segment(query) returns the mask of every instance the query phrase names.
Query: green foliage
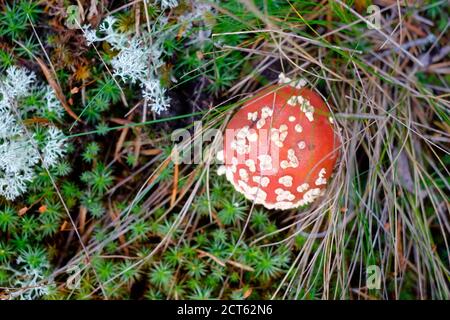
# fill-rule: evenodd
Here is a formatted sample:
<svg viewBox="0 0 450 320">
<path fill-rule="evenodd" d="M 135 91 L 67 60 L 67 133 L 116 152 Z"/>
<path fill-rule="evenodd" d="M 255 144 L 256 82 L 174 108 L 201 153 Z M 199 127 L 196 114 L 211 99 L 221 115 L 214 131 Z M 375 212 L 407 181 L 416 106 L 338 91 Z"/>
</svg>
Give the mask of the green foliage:
<svg viewBox="0 0 450 320">
<path fill-rule="evenodd" d="M 99 79 L 96 83 L 96 88 L 92 90 L 92 93 L 95 94 L 94 98 L 98 98 L 102 101 L 115 104 L 120 100 L 121 92 L 120 88 L 115 80 L 109 78 Z M 107 108 L 102 108 L 102 111 L 106 109 Z"/>
<path fill-rule="evenodd" d="M 112 170 L 104 165 L 103 163 L 99 163 L 90 171 L 84 171 L 80 179 L 84 182 L 91 188 L 93 194 L 102 195 L 106 192 L 113 182 L 114 177 L 112 175 Z"/>
<path fill-rule="evenodd" d="M 15 60 L 13 54 L 9 52 L 4 50 L 0 50 L 0 65 L 2 70 L 6 70 L 7 68 L 12 66 L 15 64 Z"/>
<path fill-rule="evenodd" d="M 17 214 L 11 207 L 7 206 L 0 210 L 0 230 L 4 232 L 10 231 L 11 232 L 15 231 L 18 225 L 19 216 Z"/>
<path fill-rule="evenodd" d="M 165 263 L 160 263 L 154 267 L 150 272 L 150 283 L 158 287 L 168 289 L 172 281 L 172 279 L 174 272 L 169 266 L 164 264 Z"/>
<path fill-rule="evenodd" d="M 21 0 L 11 3 L 6 3 L 2 9 L 2 13 L 0 16 L 0 35 L 15 40 L 25 40 L 24 46 L 32 52 L 34 48 L 32 40 L 28 38 L 30 31 L 30 25 L 37 22 L 39 16 L 42 12 L 37 1 Z M 19 53 L 23 53 L 23 49 L 19 49 Z"/>
<path fill-rule="evenodd" d="M 222 202 L 223 207 L 218 213 L 219 218 L 224 225 L 231 225 L 243 220 L 247 211 L 247 206 L 242 203 L 230 201 L 226 199 Z"/>
<path fill-rule="evenodd" d="M 83 160 L 88 163 L 92 163 L 97 157 L 100 150 L 100 147 L 98 143 L 94 141 L 95 142 L 91 142 L 86 146 L 85 150 L 82 155 L 83 156 Z"/>
<path fill-rule="evenodd" d="M 22 9 L 20 5 L 14 4 L 12 5 L 6 4 L 4 11 L 0 19 L 0 35 L 4 36 L 8 36 L 12 38 L 19 38 L 26 31 L 28 24 L 28 19 L 26 13 Z"/>
</svg>

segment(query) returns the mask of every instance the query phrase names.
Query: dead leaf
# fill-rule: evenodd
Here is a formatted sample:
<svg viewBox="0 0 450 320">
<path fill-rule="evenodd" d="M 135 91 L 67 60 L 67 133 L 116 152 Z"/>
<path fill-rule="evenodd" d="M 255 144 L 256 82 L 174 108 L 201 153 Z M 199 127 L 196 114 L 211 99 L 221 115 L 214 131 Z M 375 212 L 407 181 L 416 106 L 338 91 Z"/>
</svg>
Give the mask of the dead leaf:
<svg viewBox="0 0 450 320">
<path fill-rule="evenodd" d="M 18 213 L 20 215 L 18 216 L 23 216 L 29 209 L 28 207 L 24 207 L 20 209 Z"/>
<path fill-rule="evenodd" d="M 68 222 L 66 221 L 64 221 L 60 228 L 60 231 L 66 231 L 69 229 L 66 229 L 68 224 Z"/>
<path fill-rule="evenodd" d="M 356 0 L 355 3 L 355 9 L 360 13 L 365 13 L 367 8 L 370 3 L 370 1 L 368 0 Z"/>
<path fill-rule="evenodd" d="M 39 123 L 46 123 L 46 124 L 50 123 L 48 119 L 43 118 L 39 118 L 35 117 L 36 118 L 32 118 L 23 120 L 23 122 L 25 125 Z"/>
<path fill-rule="evenodd" d="M 99 15 L 98 11 L 97 6 L 98 1 L 96 0 L 91 0 L 89 11 L 87 17 L 87 18 L 90 22 L 93 18 L 95 18 Z"/>
<path fill-rule="evenodd" d="M 120 162 L 121 162 L 120 156 L 120 152 L 122 148 L 125 141 L 127 135 L 129 131 L 129 128 L 127 127 L 125 128 L 123 128 L 118 141 L 116 145 L 114 156 L 114 159 Z"/>
<path fill-rule="evenodd" d="M 79 213 L 79 230 L 80 234 L 84 234 L 85 227 L 86 223 L 87 209 L 85 206 L 80 206 Z"/>
<path fill-rule="evenodd" d="M 178 190 L 178 182 L 179 170 L 178 161 L 174 161 L 174 168 L 173 183 L 173 187 L 171 197 L 170 205 L 171 207 L 174 206 L 175 203 Z"/>
<path fill-rule="evenodd" d="M 147 149 L 145 150 L 141 150 L 140 153 L 142 155 L 151 156 L 160 154 L 163 151 L 159 149 Z"/>
<path fill-rule="evenodd" d="M 71 94 L 75 94 L 79 92 L 79 88 L 77 87 L 75 87 L 70 90 Z"/>
<path fill-rule="evenodd" d="M 133 164 L 133 168 L 137 166 L 140 152 L 142 144 L 141 135 L 140 136 L 141 130 L 141 128 L 136 128 L 136 137 L 134 143 L 134 149 L 135 163 Z"/>
<path fill-rule="evenodd" d="M 250 288 L 244 292 L 243 297 L 245 299 L 249 297 L 252 293 L 253 289 L 252 291 L 252 288 Z"/>
</svg>

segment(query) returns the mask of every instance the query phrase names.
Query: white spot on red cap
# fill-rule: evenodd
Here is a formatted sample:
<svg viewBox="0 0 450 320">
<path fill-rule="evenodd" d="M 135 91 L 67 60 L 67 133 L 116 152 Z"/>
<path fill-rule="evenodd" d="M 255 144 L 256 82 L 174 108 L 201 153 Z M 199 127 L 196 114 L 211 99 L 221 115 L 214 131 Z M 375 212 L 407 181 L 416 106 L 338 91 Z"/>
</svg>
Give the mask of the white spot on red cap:
<svg viewBox="0 0 450 320">
<path fill-rule="evenodd" d="M 255 132 L 253 132 L 249 134 L 248 137 L 249 142 L 253 142 L 257 141 L 258 137 L 258 134 Z"/>
<path fill-rule="evenodd" d="M 326 173 L 326 169 L 324 168 L 322 168 L 319 173 L 319 175 L 318 179 L 316 179 L 315 183 L 317 186 L 326 184 L 327 182 L 325 177 L 324 176 Z"/>
<path fill-rule="evenodd" d="M 261 171 L 266 170 L 272 170 L 272 159 L 270 155 L 259 155 L 258 158 L 260 162 L 260 169 Z"/>
<path fill-rule="evenodd" d="M 259 184 L 263 187 L 267 187 L 269 185 L 270 181 L 269 177 L 264 176 L 264 177 L 257 176 L 253 176 L 253 181 Z"/>
<path fill-rule="evenodd" d="M 289 190 L 285 190 L 281 188 L 278 188 L 274 190 L 277 195 L 276 200 L 278 202 L 284 201 L 286 200 L 291 201 L 295 199 L 295 195 L 292 194 Z"/>
<path fill-rule="evenodd" d="M 283 176 L 278 179 L 278 182 L 284 186 L 287 187 L 291 187 L 293 183 L 293 177 L 288 175 L 284 176 Z"/>
<path fill-rule="evenodd" d="M 255 112 L 251 113 L 253 112 L 249 112 L 247 116 L 248 116 L 248 120 L 255 121 L 256 121 L 258 116 L 258 112 L 256 110 Z"/>
<path fill-rule="evenodd" d="M 308 191 L 304 193 L 303 198 L 304 204 L 308 204 L 311 203 L 317 198 L 321 195 L 321 189 L 319 188 L 312 188 L 314 189 L 309 189 Z"/>
<path fill-rule="evenodd" d="M 220 176 L 226 173 L 226 167 L 224 165 L 220 165 L 217 170 L 217 174 Z"/>
<path fill-rule="evenodd" d="M 237 138 L 241 139 L 245 139 L 249 132 L 249 126 L 246 125 L 237 132 Z"/>
<path fill-rule="evenodd" d="M 296 157 L 295 152 L 293 149 L 290 149 L 289 148 L 287 158 L 288 156 L 288 160 L 285 160 L 281 161 L 280 165 L 282 169 L 285 169 L 290 167 L 295 168 L 297 168 L 299 164 L 298 158 Z"/>
<path fill-rule="evenodd" d="M 296 190 L 301 193 L 305 192 L 308 188 L 309 190 L 309 185 L 308 183 L 304 183 L 302 184 L 299 186 L 298 186 Z"/>
<path fill-rule="evenodd" d="M 295 206 L 292 202 L 286 201 L 281 201 L 276 203 L 273 208 L 275 209 L 284 210 L 290 209 L 295 207 Z"/>
<path fill-rule="evenodd" d="M 266 119 L 262 118 L 258 120 L 256 124 L 257 129 L 261 129 L 265 124 L 265 120 Z"/>
<path fill-rule="evenodd" d="M 273 109 L 267 106 L 265 107 L 263 107 L 261 111 L 262 112 L 261 115 L 262 118 L 265 119 L 273 115 Z"/>
<path fill-rule="evenodd" d="M 240 188 L 247 199 L 252 200 L 259 204 L 264 204 L 267 196 L 267 194 L 265 191 L 258 187 L 252 187 L 248 185 L 248 184 L 241 180 L 239 180 L 238 183 L 239 188 Z M 235 185 L 234 182 L 233 185 Z"/>
<path fill-rule="evenodd" d="M 248 174 L 248 173 L 245 169 L 241 168 L 240 170 L 239 168 L 239 175 L 241 179 L 245 182 L 247 182 L 249 177 Z"/>
<path fill-rule="evenodd" d="M 298 81 L 298 85 L 297 83 L 296 88 L 298 88 L 298 89 L 303 87 L 306 86 L 307 82 L 305 79 L 301 79 Z"/>
<path fill-rule="evenodd" d="M 222 150 L 218 151 L 218 152 L 216 156 L 216 159 L 221 162 L 225 161 L 224 160 L 224 152 L 225 151 Z"/>
<path fill-rule="evenodd" d="M 334 124 L 334 119 L 330 116 L 329 115 L 328 119 L 331 124 Z"/>
<path fill-rule="evenodd" d="M 298 100 L 297 97 L 298 96 L 292 96 L 288 99 L 287 104 L 289 104 L 290 106 L 294 106 L 296 105 Z"/>
<path fill-rule="evenodd" d="M 250 172 L 255 172 L 256 170 L 255 161 L 252 159 L 247 159 L 245 162 L 246 166 L 248 167 Z"/>
<path fill-rule="evenodd" d="M 314 116 L 313 115 L 315 110 L 313 106 L 310 104 L 309 100 L 305 99 L 301 96 L 297 96 L 298 104 L 299 102 L 301 111 L 305 113 L 305 115 L 310 122 L 311 122 L 314 120 Z"/>
<path fill-rule="evenodd" d="M 290 83 L 292 81 L 291 78 L 287 77 L 286 77 L 284 73 L 280 73 L 278 77 L 279 78 L 279 82 L 277 83 L 282 84 Z"/>
</svg>

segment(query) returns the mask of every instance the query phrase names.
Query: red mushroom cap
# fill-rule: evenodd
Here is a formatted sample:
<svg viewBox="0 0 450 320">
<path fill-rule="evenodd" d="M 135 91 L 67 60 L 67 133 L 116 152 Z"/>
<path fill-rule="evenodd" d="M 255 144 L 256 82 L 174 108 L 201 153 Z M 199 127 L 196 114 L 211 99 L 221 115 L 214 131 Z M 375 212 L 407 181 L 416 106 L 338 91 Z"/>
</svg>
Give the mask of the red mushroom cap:
<svg viewBox="0 0 450 320">
<path fill-rule="evenodd" d="M 249 199 L 270 209 L 291 209 L 311 203 L 322 194 L 331 175 L 338 155 L 339 139 L 335 133 L 329 111 L 326 104 L 316 92 L 305 88 L 299 88 L 289 85 L 278 87 L 271 87 L 247 102 L 232 118 L 228 124 L 225 133 L 223 156 L 225 163 L 221 171 L 225 171 L 227 179 L 232 183 L 236 190 L 242 193 Z"/>
</svg>

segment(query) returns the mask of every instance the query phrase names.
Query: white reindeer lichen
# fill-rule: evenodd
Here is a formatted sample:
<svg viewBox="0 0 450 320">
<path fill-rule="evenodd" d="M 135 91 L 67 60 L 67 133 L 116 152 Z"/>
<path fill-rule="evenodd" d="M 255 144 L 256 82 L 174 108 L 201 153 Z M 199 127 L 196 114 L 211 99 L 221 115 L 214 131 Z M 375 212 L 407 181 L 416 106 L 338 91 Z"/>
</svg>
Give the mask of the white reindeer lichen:
<svg viewBox="0 0 450 320">
<path fill-rule="evenodd" d="M 30 116 L 36 115 L 41 116 L 51 113 L 56 117 L 62 117 L 63 109 L 50 87 L 37 84 L 35 74 L 24 69 L 13 66 L 6 70 L 6 74 L 0 77 L 0 195 L 9 200 L 13 200 L 26 192 L 28 183 L 36 177 L 35 167 L 40 163 L 48 168 L 54 166 L 65 153 L 64 136 L 60 130 L 53 126 L 44 129 L 44 141 L 38 141 L 31 127 L 25 127 L 22 121 Z M 23 105 L 23 99 L 34 94 L 42 98 L 37 106 L 27 106 Z"/>
<path fill-rule="evenodd" d="M 142 89 L 142 95 L 146 102 L 150 107 L 152 111 L 158 114 L 168 109 L 170 105 L 170 99 L 165 94 L 166 90 L 161 86 L 161 82 L 159 76 L 159 68 L 164 64 L 161 60 L 162 51 L 163 36 L 157 38 L 158 40 L 151 41 L 151 44 L 147 44 L 143 37 L 138 37 L 123 33 L 117 32 L 114 28 L 116 21 L 115 17 L 109 16 L 100 24 L 98 31 L 90 29 L 88 25 L 84 27 L 84 33 L 88 44 L 105 41 L 111 45 L 118 53 L 111 61 L 111 65 L 113 68 L 113 75 L 119 78 L 124 82 L 139 83 Z M 173 3 L 177 1 L 168 1 Z"/>
<path fill-rule="evenodd" d="M 45 117 L 46 112 L 47 113 L 54 114 L 56 118 L 62 118 L 64 114 L 64 109 L 61 104 L 59 100 L 58 100 L 54 91 L 51 87 L 52 86 L 47 85 L 44 89 L 44 95 L 45 101 L 44 108 L 38 108 L 37 113 L 41 116 Z"/>
<path fill-rule="evenodd" d="M 105 41 L 118 53 L 111 61 L 114 75 L 124 82 L 137 83 L 141 86 L 142 97 L 153 112 L 159 114 L 170 107 L 170 99 L 167 95 L 166 89 L 161 85 L 161 67 L 165 64 L 161 57 L 164 51 L 163 44 L 168 37 L 176 35 L 174 28 L 168 27 L 168 18 L 162 14 L 151 26 L 151 34 L 145 26 L 138 35 L 127 33 L 118 32 L 115 27 L 117 20 L 114 16 L 107 16 L 96 31 L 87 26 L 83 27 L 86 40 L 89 45 Z M 208 15 L 213 15 L 213 8 L 211 4 L 192 1 L 190 10 L 178 17 L 178 21 L 183 27 L 185 33 L 194 28 L 194 23 L 198 24 L 207 19 Z M 209 40 L 212 31 L 206 23 L 198 32 L 189 32 L 190 40 L 187 45 L 201 46 Z M 180 2 L 176 0 L 155 0 L 163 10 L 176 8 Z"/>
<path fill-rule="evenodd" d="M 9 299 L 28 300 L 33 300 L 38 299 L 50 293 L 51 290 L 54 289 L 54 281 L 48 277 L 50 266 L 50 264 L 47 257 L 43 255 L 44 251 L 28 249 L 20 250 L 15 264 L 5 267 L 11 271 L 12 271 L 13 275 L 10 279 L 10 284 L 15 288 L 9 292 Z"/>
<path fill-rule="evenodd" d="M 168 9 L 172 9 L 178 6 L 178 1 L 176 0 L 158 0 L 155 2 L 159 2 L 162 9 L 164 10 Z"/>
<path fill-rule="evenodd" d="M 132 83 L 134 83 L 139 80 L 145 78 L 148 69 L 146 60 L 147 56 L 147 51 L 142 45 L 140 41 L 136 39 L 131 39 L 128 46 L 123 48 L 116 57 L 111 60 L 111 64 L 114 70 L 114 75 L 120 77 L 124 82 L 128 80 Z"/>
<path fill-rule="evenodd" d="M 166 110 L 170 106 L 169 99 L 165 98 L 165 89 L 160 84 L 160 79 L 148 79 L 141 83 L 143 97 L 144 97 L 153 111 L 159 114 L 162 111 Z"/>
</svg>

